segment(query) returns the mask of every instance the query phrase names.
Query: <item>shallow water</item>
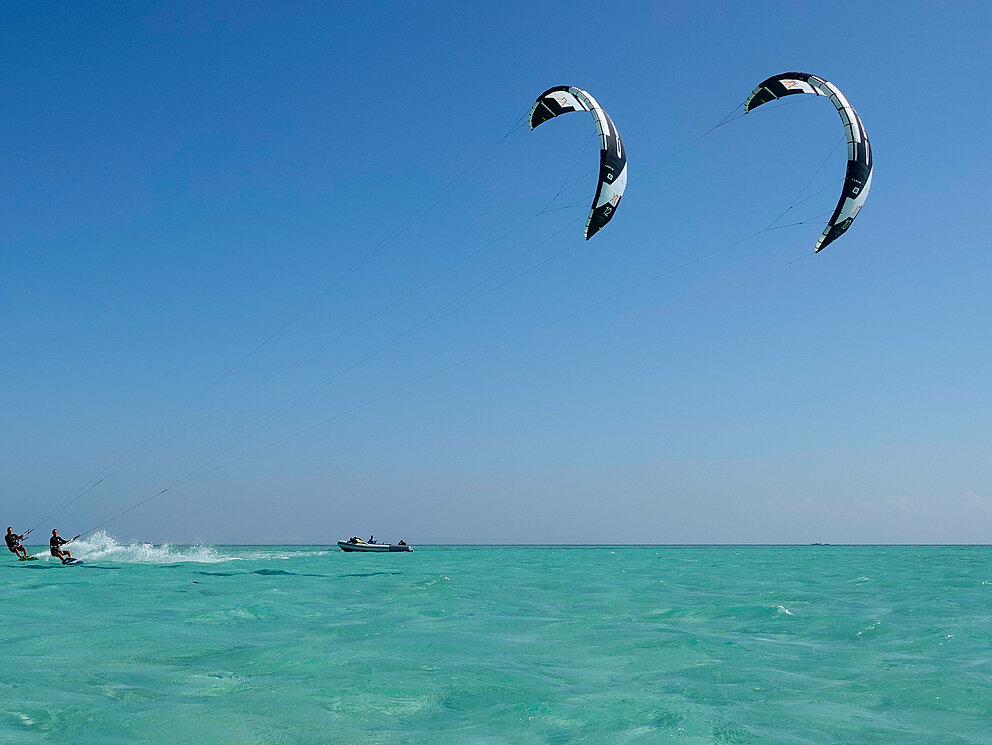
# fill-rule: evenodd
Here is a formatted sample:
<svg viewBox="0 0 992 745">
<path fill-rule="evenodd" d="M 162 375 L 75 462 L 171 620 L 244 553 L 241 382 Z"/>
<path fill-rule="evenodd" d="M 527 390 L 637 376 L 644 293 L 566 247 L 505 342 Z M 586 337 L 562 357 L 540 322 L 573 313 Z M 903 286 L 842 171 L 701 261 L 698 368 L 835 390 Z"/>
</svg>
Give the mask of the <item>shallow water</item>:
<svg viewBox="0 0 992 745">
<path fill-rule="evenodd" d="M 72 545 L 84 565 L 63 568 L 54 560 L 0 563 L 0 647 L 5 675 L 0 683 L 0 743 L 144 743 L 251 744 L 377 742 L 414 743 L 992 743 L 992 547 L 418 547 L 410 554 L 356 554 L 310 546 L 166 547 L 119 543 L 101 534 Z"/>
</svg>

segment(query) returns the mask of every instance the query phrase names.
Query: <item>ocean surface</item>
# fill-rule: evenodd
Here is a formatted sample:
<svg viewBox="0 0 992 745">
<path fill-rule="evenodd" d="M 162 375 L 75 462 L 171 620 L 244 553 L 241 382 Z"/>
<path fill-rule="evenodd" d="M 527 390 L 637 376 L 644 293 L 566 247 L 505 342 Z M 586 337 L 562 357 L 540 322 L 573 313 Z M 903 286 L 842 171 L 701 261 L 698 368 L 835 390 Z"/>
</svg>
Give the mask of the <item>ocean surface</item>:
<svg viewBox="0 0 992 745">
<path fill-rule="evenodd" d="M 731 547 L 472 547 L 418 546 L 409 554 L 348 554 L 322 546 L 126 546 L 101 533 L 70 547 L 86 563 L 65 568 L 52 559 L 20 563 L 10 554 L 0 565 L 0 742 L 4 745 L 154 743 L 238 744 L 423 743 L 920 743 L 992 743 L 992 548 L 833 546 Z"/>
</svg>

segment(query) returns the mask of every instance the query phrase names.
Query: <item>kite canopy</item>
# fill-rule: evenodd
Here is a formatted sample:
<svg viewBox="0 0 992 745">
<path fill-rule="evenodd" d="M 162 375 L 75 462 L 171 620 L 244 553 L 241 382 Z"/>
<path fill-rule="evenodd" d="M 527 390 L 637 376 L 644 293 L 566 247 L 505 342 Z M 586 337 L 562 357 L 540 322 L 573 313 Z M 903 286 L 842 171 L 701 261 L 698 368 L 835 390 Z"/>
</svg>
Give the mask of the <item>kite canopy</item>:
<svg viewBox="0 0 992 745">
<path fill-rule="evenodd" d="M 848 144 L 848 162 L 845 182 L 840 199 L 826 227 L 817 242 L 814 251 L 818 252 L 842 235 L 850 226 L 866 200 L 871 186 L 873 170 L 873 162 L 869 139 L 860 118 L 841 91 L 831 83 L 817 76 L 799 72 L 787 72 L 767 78 L 750 94 L 745 103 L 745 114 L 763 104 L 785 96 L 805 93 L 828 97 L 837 109 L 845 128 Z"/>
<path fill-rule="evenodd" d="M 594 119 L 601 141 L 600 171 L 597 189 L 585 229 L 586 241 L 590 238 L 611 220 L 617 209 L 627 183 L 627 161 L 620 136 L 610 117 L 590 94 L 581 89 L 567 86 L 558 86 L 547 90 L 538 97 L 529 115 L 530 128 L 534 129 L 542 123 L 562 114 L 574 111 L 589 111 Z"/>
</svg>

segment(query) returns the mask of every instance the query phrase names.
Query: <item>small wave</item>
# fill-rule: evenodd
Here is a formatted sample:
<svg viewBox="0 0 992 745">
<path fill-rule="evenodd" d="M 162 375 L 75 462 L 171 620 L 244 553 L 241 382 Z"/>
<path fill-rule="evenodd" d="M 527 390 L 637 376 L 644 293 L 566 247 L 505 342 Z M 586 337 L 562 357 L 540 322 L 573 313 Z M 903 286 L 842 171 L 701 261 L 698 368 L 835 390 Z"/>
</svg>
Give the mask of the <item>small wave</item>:
<svg viewBox="0 0 992 745">
<path fill-rule="evenodd" d="M 791 611 L 786 607 L 782 605 L 777 605 L 776 608 L 778 613 L 788 615 L 794 615 L 792 611 Z"/>
<path fill-rule="evenodd" d="M 105 560 L 127 563 L 145 563 L 164 564 L 185 562 L 202 563 L 216 563 L 234 560 L 239 557 L 221 556 L 213 546 L 198 545 L 190 546 L 173 546 L 169 544 L 154 545 L 137 541 L 121 543 L 102 530 L 87 538 L 74 542 L 70 548 L 74 557 L 88 561 Z"/>
<path fill-rule="evenodd" d="M 322 556 L 340 553 L 336 549 L 332 551 L 324 549 L 324 550 L 282 552 L 276 553 L 270 550 L 257 551 L 253 551 L 246 554 L 241 558 L 252 560 L 267 560 L 271 561 L 286 560 Z"/>
<path fill-rule="evenodd" d="M 881 620 L 875 620 L 863 629 L 857 632 L 857 636 L 861 637 L 867 632 L 872 632 L 879 628 L 881 624 Z"/>
</svg>

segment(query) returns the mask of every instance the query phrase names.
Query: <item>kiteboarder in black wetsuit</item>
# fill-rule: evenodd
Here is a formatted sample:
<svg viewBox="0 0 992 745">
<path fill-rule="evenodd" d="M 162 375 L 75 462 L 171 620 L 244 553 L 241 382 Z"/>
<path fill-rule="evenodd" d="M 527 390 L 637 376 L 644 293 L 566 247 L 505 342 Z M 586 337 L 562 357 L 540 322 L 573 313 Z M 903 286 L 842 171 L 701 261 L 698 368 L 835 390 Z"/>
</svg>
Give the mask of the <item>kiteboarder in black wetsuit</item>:
<svg viewBox="0 0 992 745">
<path fill-rule="evenodd" d="M 9 525 L 5 536 L 5 540 L 9 551 L 14 553 L 23 558 L 27 558 L 28 556 L 26 549 L 20 545 L 20 541 L 24 539 L 27 535 L 18 535 L 13 533 L 13 529 Z"/>
<path fill-rule="evenodd" d="M 52 556 L 60 559 L 64 565 L 73 558 L 70 552 L 61 550 L 61 546 L 72 542 L 75 538 L 67 540 L 60 537 L 57 529 L 53 529 L 52 536 L 50 540 L 50 551 Z"/>
</svg>

